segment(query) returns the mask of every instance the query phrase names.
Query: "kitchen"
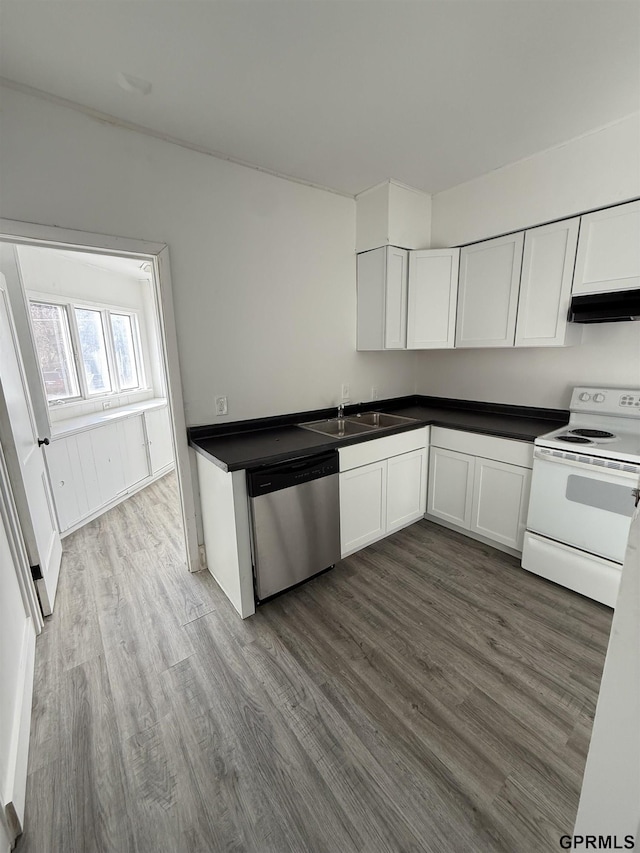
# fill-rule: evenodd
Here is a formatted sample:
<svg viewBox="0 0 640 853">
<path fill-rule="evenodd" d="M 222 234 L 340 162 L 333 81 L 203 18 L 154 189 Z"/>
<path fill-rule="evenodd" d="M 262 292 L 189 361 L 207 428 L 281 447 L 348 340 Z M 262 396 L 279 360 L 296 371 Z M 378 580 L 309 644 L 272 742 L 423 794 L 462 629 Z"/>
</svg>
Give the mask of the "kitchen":
<svg viewBox="0 0 640 853">
<path fill-rule="evenodd" d="M 167 242 L 170 246 L 177 332 L 187 423 L 192 426 L 332 408 L 340 402 L 342 384 L 349 384 L 351 401 L 371 403 L 373 387 L 381 400 L 418 394 L 440 397 L 567 410 L 574 385 L 638 387 L 638 335 L 635 323 L 606 324 L 585 328 L 580 346 L 549 350 L 511 349 L 357 353 L 355 349 L 356 303 L 355 278 L 356 194 L 390 175 L 386 174 L 348 188 L 348 197 L 287 180 L 94 119 L 75 108 L 46 98 L 23 87 L 47 88 L 26 75 L 23 85 L 2 88 L 2 164 L 2 215 L 10 219 Z M 639 196 L 637 118 L 593 116 L 580 131 L 537 145 L 513 165 L 493 164 L 470 180 L 453 182 L 430 195 L 429 227 L 432 247 L 457 246 L 622 202 Z M 228 398 L 228 415 L 215 415 L 214 398 Z M 27 133 L 32 143 L 26 151 L 22 140 Z"/>
</svg>

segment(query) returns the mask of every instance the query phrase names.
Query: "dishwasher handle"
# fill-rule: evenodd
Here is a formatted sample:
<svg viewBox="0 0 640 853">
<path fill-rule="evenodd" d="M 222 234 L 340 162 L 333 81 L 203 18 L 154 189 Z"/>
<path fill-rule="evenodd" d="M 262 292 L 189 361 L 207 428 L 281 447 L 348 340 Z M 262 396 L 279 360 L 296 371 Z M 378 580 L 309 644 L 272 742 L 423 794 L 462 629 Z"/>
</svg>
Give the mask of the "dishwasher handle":
<svg viewBox="0 0 640 853">
<path fill-rule="evenodd" d="M 337 474 L 339 470 L 338 457 L 338 451 L 334 450 L 323 454 L 310 457 L 301 458 L 247 472 L 247 485 L 249 497 L 254 498 L 283 489 L 300 485 L 320 478 Z"/>
</svg>

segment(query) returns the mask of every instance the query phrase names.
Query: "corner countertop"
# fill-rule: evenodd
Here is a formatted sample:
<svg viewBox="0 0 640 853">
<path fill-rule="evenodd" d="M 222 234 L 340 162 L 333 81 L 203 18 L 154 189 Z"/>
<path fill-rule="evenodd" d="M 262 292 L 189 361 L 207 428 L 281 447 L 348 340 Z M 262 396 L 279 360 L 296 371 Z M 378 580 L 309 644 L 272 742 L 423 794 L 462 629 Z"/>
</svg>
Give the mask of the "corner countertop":
<svg viewBox="0 0 640 853">
<path fill-rule="evenodd" d="M 154 398 L 127 405 L 87 414 L 55 422 L 51 426 L 51 438 L 55 440 L 73 434 L 98 427 L 117 420 L 137 415 L 145 411 L 167 405 L 167 400 L 163 398 Z"/>
<path fill-rule="evenodd" d="M 222 427 L 218 425 L 189 428 L 189 443 L 194 450 L 227 472 L 257 467 L 301 457 L 429 425 L 478 433 L 527 442 L 532 442 L 536 437 L 561 427 L 569 421 L 569 411 L 484 403 L 415 395 L 415 396 L 345 407 L 348 417 L 360 411 L 381 411 L 413 418 L 413 422 L 400 426 L 342 439 L 332 438 L 301 428 L 295 424 L 336 416 L 334 409 L 240 422 Z"/>
</svg>

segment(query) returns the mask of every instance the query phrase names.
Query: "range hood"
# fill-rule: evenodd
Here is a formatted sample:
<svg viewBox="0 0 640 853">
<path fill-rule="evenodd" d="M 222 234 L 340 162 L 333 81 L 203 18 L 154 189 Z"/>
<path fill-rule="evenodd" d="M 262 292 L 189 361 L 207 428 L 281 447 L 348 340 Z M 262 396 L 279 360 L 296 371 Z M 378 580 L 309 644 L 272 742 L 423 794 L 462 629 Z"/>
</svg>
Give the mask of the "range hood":
<svg viewBox="0 0 640 853">
<path fill-rule="evenodd" d="M 580 323 L 602 323 L 627 321 L 640 319 L 640 289 L 574 296 L 571 301 L 568 318 L 569 322 Z"/>
</svg>

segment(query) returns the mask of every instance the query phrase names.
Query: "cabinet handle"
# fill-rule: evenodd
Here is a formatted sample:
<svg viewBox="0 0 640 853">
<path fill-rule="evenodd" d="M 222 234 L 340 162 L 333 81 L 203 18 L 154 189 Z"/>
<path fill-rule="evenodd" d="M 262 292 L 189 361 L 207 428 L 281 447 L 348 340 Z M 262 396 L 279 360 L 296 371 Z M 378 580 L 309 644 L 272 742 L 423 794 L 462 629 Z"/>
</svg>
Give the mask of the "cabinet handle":
<svg viewBox="0 0 640 853">
<path fill-rule="evenodd" d="M 640 489 L 633 489 L 631 493 L 635 500 L 634 501 L 634 506 L 637 508 L 640 502 Z"/>
<path fill-rule="evenodd" d="M 47 446 L 51 443 L 48 437 L 46 437 L 43 439 L 38 438 L 38 446 L 41 447 L 44 445 Z"/>
</svg>

